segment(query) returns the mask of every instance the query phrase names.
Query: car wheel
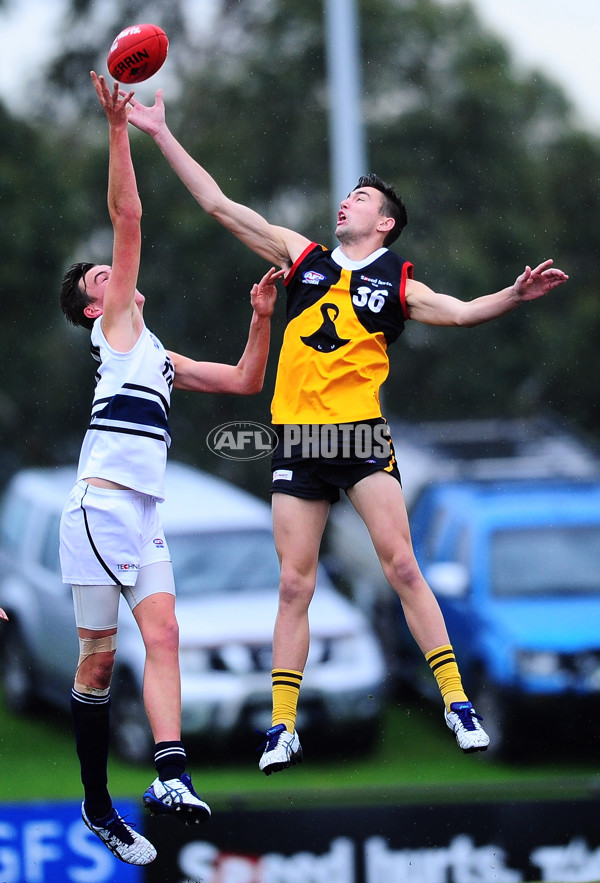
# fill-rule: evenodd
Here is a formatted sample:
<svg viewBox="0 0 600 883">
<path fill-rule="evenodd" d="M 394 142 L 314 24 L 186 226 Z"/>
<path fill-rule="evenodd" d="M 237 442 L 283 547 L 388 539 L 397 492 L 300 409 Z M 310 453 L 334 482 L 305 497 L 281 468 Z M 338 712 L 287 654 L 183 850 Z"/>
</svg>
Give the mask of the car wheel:
<svg viewBox="0 0 600 883">
<path fill-rule="evenodd" d="M 116 752 L 121 759 L 129 763 L 137 765 L 151 761 L 153 756 L 153 738 L 146 715 L 142 696 L 132 674 L 128 672 L 117 671 L 113 680 L 113 686 L 111 692 L 111 732 L 113 744 Z"/>
<path fill-rule="evenodd" d="M 35 693 L 35 686 L 32 666 L 19 628 L 15 623 L 9 623 L 3 642 L 3 654 L 2 677 L 5 703 L 8 709 L 17 714 L 25 714 L 33 708 Z"/>
</svg>

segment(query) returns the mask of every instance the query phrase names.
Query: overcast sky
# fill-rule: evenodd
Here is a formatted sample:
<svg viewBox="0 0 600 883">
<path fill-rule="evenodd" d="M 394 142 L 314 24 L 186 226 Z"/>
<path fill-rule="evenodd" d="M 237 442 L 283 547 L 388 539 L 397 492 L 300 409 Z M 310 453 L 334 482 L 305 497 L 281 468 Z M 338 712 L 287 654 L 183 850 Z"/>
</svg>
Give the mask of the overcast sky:
<svg viewBox="0 0 600 883">
<path fill-rule="evenodd" d="M 508 44 L 516 60 L 527 68 L 538 67 L 562 87 L 578 110 L 581 122 L 600 135 L 600 55 L 598 49 L 600 37 L 600 0 L 505 0 L 472 0 L 483 23 Z M 440 0 L 450 4 L 453 0 Z"/>
<path fill-rule="evenodd" d="M 600 135 L 600 67 L 598 47 L 600 36 L 600 0 L 480 0 L 472 0 L 484 24 L 507 42 L 518 62 L 528 68 L 539 67 L 562 87 L 578 110 L 581 123 Z M 66 0 L 8 0 L 6 9 L 0 16 L 1 51 L 0 56 L 0 87 L 3 98 L 9 105 L 26 100 L 23 90 L 24 77 L 39 58 L 44 57 L 47 43 Z M 207 0 L 190 0 L 189 9 L 207 9 Z M 451 3 L 455 0 L 439 0 L 444 3 Z M 155 85 L 152 79 L 147 86 Z"/>
</svg>

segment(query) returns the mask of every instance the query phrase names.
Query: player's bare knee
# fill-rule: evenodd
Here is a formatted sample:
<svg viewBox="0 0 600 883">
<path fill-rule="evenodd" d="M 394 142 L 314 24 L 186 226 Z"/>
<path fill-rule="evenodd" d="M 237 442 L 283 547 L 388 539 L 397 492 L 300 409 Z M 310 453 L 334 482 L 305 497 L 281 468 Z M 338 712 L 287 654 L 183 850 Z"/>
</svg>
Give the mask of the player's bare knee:
<svg viewBox="0 0 600 883">
<path fill-rule="evenodd" d="M 166 652 L 177 651 L 179 644 L 179 629 L 177 621 L 174 617 L 173 619 L 163 623 L 157 631 L 154 642 L 156 646 Z"/>
<path fill-rule="evenodd" d="M 311 576 L 307 577 L 294 570 L 282 570 L 279 589 L 279 604 L 282 606 L 296 606 L 308 607 L 314 593 L 315 585 L 315 579 Z"/>
<path fill-rule="evenodd" d="M 152 657 L 161 656 L 178 652 L 179 642 L 179 627 L 175 616 L 160 621 L 144 622 L 141 628 L 141 632 L 148 658 Z"/>
<path fill-rule="evenodd" d="M 414 556 L 406 554 L 394 556 L 388 563 L 383 565 L 384 572 L 388 581 L 392 587 L 401 598 L 407 595 L 410 595 L 421 589 L 424 581 Z"/>
</svg>

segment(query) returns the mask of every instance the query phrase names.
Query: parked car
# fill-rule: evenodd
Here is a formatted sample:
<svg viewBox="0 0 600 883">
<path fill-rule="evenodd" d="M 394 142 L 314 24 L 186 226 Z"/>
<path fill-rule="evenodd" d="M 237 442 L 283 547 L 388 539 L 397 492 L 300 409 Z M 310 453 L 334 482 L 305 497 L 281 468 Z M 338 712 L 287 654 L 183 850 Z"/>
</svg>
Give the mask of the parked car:
<svg viewBox="0 0 600 883">
<path fill-rule="evenodd" d="M 456 653 L 465 687 L 492 738 L 487 754 L 523 755 L 528 745 L 571 740 L 580 733 L 591 742 L 592 733 L 600 736 L 600 461 L 596 450 L 554 421 L 536 418 L 528 420 L 461 421 L 410 426 L 400 423 L 392 426 L 416 557 L 439 602 Z M 364 527 L 347 504 L 332 512 L 330 546 L 345 566 L 350 595 L 374 624 L 388 656 L 388 667 L 401 691 L 414 687 L 419 695 L 440 701 L 435 681 L 408 629 L 399 603 L 384 579 Z"/>
<path fill-rule="evenodd" d="M 491 740 L 490 750 L 510 754 L 521 753 L 529 729 L 544 723 L 547 737 L 569 725 L 583 733 L 600 735 L 598 712 L 600 708 L 600 482 L 578 482 L 546 479 L 542 481 L 438 482 L 425 489 L 410 513 L 415 554 L 440 603 L 461 668 L 461 672 L 477 711 L 483 715 Z"/>
<path fill-rule="evenodd" d="M 161 514 L 173 561 L 177 591 L 182 687 L 182 737 L 209 737 L 222 742 L 235 735 L 267 730 L 271 723 L 271 637 L 276 612 L 279 569 L 272 537 L 270 506 L 223 480 L 182 464 L 169 463 L 166 475 L 166 500 L 161 506 Z M 68 709 L 78 650 L 70 586 L 61 582 L 58 552 L 58 532 L 62 507 L 75 478 L 74 467 L 23 470 L 16 474 L 5 490 L 0 507 L 0 603 L 11 619 L 1 627 L 3 699 L 12 710 L 25 713 L 38 698 Z M 311 612 L 312 641 L 299 705 L 298 728 L 302 732 L 335 722 L 336 730 L 370 745 L 377 737 L 383 691 L 384 663 L 381 648 L 372 628 L 357 607 L 336 591 L 324 570 L 320 570 Z M 144 659 L 143 643 L 127 604 L 122 600 L 113 686 L 113 735 L 123 757 L 137 763 L 151 756 L 152 740 L 143 709 L 141 690 Z"/>
</svg>

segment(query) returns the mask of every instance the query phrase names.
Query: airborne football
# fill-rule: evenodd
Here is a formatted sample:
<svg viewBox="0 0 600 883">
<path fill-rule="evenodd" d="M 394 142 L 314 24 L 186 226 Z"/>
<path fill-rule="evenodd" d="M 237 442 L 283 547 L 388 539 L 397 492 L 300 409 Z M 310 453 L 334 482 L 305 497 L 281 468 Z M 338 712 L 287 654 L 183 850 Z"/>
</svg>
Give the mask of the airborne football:
<svg viewBox="0 0 600 883">
<path fill-rule="evenodd" d="M 167 56 L 169 44 L 166 33 L 158 26 L 151 24 L 138 24 L 126 28 L 119 33 L 113 42 L 107 58 L 107 67 L 110 74 L 117 81 L 124 84 L 133 84 L 145 81 L 157 72 L 163 65 Z"/>
</svg>

